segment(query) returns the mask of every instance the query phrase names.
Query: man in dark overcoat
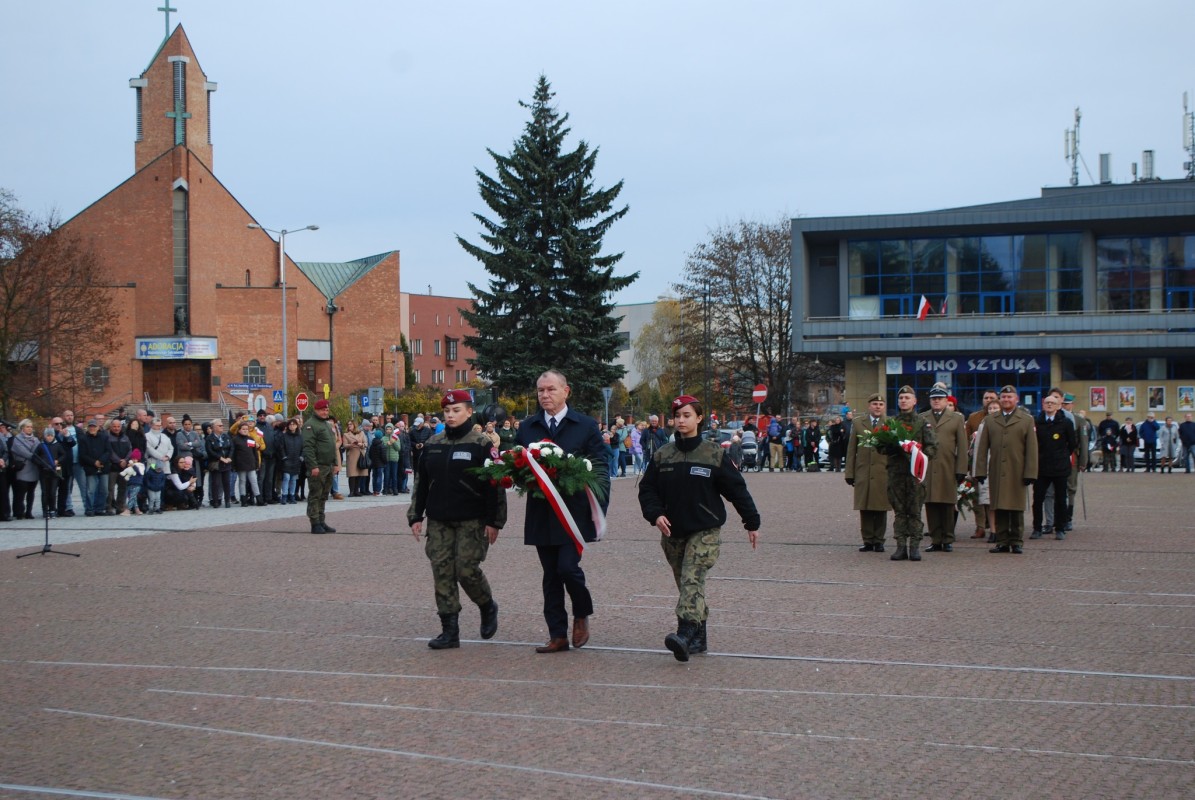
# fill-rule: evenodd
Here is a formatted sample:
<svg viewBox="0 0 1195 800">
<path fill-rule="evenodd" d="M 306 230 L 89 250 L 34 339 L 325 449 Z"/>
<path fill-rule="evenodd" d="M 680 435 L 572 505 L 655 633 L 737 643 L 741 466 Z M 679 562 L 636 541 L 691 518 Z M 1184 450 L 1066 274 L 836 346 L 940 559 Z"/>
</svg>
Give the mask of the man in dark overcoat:
<svg viewBox="0 0 1195 800">
<path fill-rule="evenodd" d="M 571 642 L 573 647 L 582 647 L 589 639 L 589 617 L 593 612 L 593 603 L 580 562 L 582 554 L 547 500 L 528 495 L 524 531 L 525 544 L 535 546 L 543 570 L 544 616 L 549 630 L 549 641 L 536 650 L 542 654 L 569 650 L 568 615 L 564 600 L 566 591 L 571 600 L 574 619 Z M 550 440 L 573 456 L 589 459 L 602 484 L 598 493 L 603 514 L 608 504 L 610 483 L 606 448 L 596 421 L 570 408 L 567 403 L 571 390 L 565 376 L 557 370 L 548 370 L 539 377 L 536 384 L 537 396 L 541 411 L 529 417 L 519 426 L 516 443 L 525 447 L 541 440 Z M 586 492 L 564 496 L 564 501 L 586 542 L 596 541 L 597 533 Z"/>
</svg>

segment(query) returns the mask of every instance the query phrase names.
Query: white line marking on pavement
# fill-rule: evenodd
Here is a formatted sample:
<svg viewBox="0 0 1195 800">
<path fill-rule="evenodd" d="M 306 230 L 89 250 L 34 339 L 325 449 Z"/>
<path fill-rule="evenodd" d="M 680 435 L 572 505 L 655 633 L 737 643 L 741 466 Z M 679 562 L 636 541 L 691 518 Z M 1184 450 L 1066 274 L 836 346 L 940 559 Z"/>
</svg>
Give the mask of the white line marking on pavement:
<svg viewBox="0 0 1195 800">
<path fill-rule="evenodd" d="M 0 789 L 12 791 L 16 791 L 72 797 L 91 798 L 97 798 L 105 800 L 167 800 L 163 798 L 154 798 L 137 795 L 121 794 L 57 788 L 6 784 L 0 784 Z"/>
<path fill-rule="evenodd" d="M 908 589 L 908 585 L 877 583 L 819 580 L 720 576 L 708 576 L 708 580 L 736 582 L 842 586 L 865 588 Z M 1017 587 L 1015 591 L 1054 593 L 1096 594 L 1121 596 L 1128 595 L 1150 597 L 1174 597 L 1195 598 L 1195 593 L 1176 593 L 1118 590 L 1080 589 L 1070 589 L 1054 587 L 1031 587 Z M 1012 591 L 1012 587 L 1004 587 L 969 585 L 934 585 L 934 590 L 981 591 Z"/>
<path fill-rule="evenodd" d="M 693 787 L 534 767 L 481 759 L 471 759 L 374 746 L 358 745 L 348 743 L 277 735 L 223 728 L 186 724 L 65 709 L 46 708 L 46 712 L 89 718 L 199 732 L 208 735 L 218 733 L 234 736 L 268 741 L 330 748 L 365 753 L 398 756 L 418 760 L 436 761 L 460 765 L 486 767 L 563 778 L 642 788 L 658 789 L 688 794 L 749 800 L 780 800 L 763 795 L 752 795 Z"/>
</svg>

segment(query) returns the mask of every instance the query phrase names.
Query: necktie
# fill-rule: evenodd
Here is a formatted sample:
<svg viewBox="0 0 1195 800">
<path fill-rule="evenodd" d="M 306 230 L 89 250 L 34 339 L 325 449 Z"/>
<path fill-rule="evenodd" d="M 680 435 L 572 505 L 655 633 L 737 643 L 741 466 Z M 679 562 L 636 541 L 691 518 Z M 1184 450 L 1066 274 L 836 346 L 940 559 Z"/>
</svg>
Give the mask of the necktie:
<svg viewBox="0 0 1195 800">
<path fill-rule="evenodd" d="M 874 430 L 878 425 L 878 418 L 873 417 L 871 422 L 871 426 Z"/>
<path fill-rule="evenodd" d="M 549 436 L 553 439 L 555 438 L 557 431 L 557 423 L 554 417 L 549 420 Z"/>
</svg>

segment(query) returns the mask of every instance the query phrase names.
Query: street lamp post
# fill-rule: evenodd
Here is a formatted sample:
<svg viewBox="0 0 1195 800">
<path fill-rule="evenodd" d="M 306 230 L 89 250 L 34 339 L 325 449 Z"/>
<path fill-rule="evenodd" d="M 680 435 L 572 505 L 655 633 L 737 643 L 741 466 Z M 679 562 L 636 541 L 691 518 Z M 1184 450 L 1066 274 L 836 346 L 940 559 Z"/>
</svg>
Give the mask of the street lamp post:
<svg viewBox="0 0 1195 800">
<path fill-rule="evenodd" d="M 282 367 L 283 417 L 289 417 L 288 347 L 287 312 L 287 303 L 285 269 L 285 238 L 287 234 L 309 230 L 314 231 L 319 229 L 319 225 L 308 225 L 300 229 L 289 231 L 285 229 L 279 230 L 270 229 L 255 223 L 249 223 L 247 228 L 278 234 L 279 270 L 279 282 L 282 299 L 281 317 Z"/>
</svg>

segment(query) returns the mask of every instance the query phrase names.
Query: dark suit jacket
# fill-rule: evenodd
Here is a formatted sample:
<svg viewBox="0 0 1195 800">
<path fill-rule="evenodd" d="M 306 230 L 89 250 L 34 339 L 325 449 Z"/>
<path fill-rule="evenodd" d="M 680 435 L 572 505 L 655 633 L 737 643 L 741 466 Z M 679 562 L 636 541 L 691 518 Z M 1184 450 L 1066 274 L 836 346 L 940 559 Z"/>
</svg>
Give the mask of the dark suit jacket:
<svg viewBox="0 0 1195 800">
<path fill-rule="evenodd" d="M 554 442 L 567 452 L 590 460 L 603 485 L 601 505 L 604 512 L 608 506 L 609 492 L 609 469 L 607 463 L 607 449 L 595 420 L 577 412 L 570 407 L 558 428 Z M 571 540 L 546 500 L 528 496 L 523 539 L 527 545 L 571 545 Z M 585 541 L 594 541 L 596 536 L 587 496 L 582 492 L 565 497 L 565 502 L 579 528 Z M 550 438 L 543 410 L 521 422 L 515 442 L 524 446 Z"/>
</svg>

